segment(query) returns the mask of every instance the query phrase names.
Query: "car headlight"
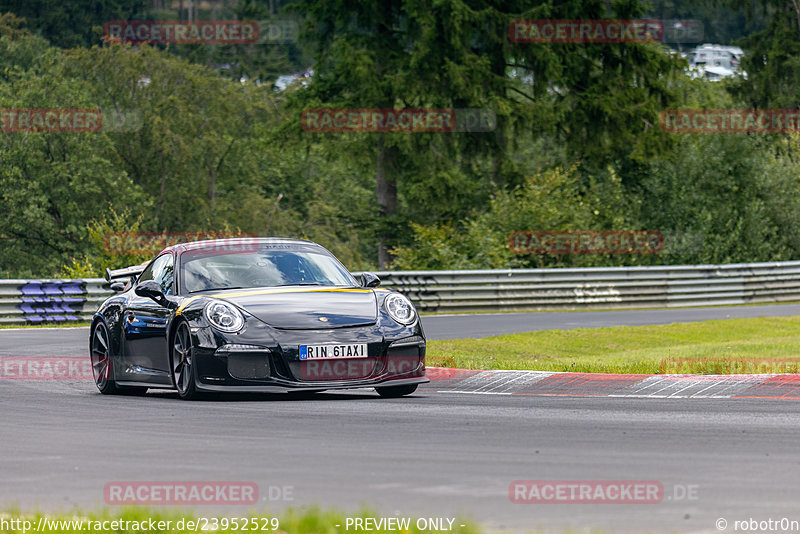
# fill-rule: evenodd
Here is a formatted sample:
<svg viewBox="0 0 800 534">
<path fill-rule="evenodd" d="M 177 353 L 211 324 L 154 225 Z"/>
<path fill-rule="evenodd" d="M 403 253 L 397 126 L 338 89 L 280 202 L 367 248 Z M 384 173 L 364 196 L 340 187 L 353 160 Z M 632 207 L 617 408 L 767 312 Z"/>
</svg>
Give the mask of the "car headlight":
<svg viewBox="0 0 800 534">
<path fill-rule="evenodd" d="M 387 312 L 393 319 L 399 323 L 407 325 L 413 323 L 416 318 L 416 312 L 411 302 L 404 296 L 400 294 L 392 294 L 385 298 L 384 305 Z"/>
<path fill-rule="evenodd" d="M 204 307 L 204 314 L 208 322 L 215 328 L 221 331 L 230 333 L 237 332 L 244 326 L 245 320 L 243 315 L 236 307 L 229 303 L 222 301 L 211 301 Z"/>
</svg>

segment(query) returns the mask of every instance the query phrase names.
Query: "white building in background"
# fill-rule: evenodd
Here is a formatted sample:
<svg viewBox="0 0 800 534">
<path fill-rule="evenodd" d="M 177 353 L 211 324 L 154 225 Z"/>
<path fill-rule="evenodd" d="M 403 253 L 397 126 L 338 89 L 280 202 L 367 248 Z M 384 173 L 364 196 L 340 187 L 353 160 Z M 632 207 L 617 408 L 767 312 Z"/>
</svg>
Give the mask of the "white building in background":
<svg viewBox="0 0 800 534">
<path fill-rule="evenodd" d="M 715 81 L 741 74 L 744 78 L 747 74 L 742 71 L 739 64 L 744 53 L 740 47 L 709 44 L 702 44 L 686 55 L 690 65 L 689 74 L 694 78 L 703 78 L 711 81 Z"/>
<path fill-rule="evenodd" d="M 279 76 L 275 82 L 274 88 L 279 91 L 283 91 L 294 84 L 298 83 L 303 87 L 307 86 L 310 82 L 314 72 L 313 69 L 309 69 L 300 73 Z"/>
</svg>

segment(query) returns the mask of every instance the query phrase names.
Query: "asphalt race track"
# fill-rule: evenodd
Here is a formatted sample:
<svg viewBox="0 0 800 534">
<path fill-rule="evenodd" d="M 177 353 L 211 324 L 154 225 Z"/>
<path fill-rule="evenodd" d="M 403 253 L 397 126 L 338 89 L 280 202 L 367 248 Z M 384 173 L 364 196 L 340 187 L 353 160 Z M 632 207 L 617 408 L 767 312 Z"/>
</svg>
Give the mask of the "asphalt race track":
<svg viewBox="0 0 800 534">
<path fill-rule="evenodd" d="M 0 402 L 3 408 L 2 503 L 64 511 L 75 504 L 91 507 L 103 505 L 103 486 L 110 481 L 172 481 L 223 480 L 256 482 L 265 498 L 269 487 L 291 487 L 291 501 L 262 502 L 270 510 L 317 503 L 355 511 L 364 503 L 384 514 L 436 517 L 463 515 L 494 527 L 522 529 L 594 526 L 609 532 L 713 532 L 716 519 L 798 517 L 800 403 L 790 401 L 631 399 L 491 396 L 422 392 L 406 399 L 384 400 L 371 393 L 320 394 L 316 400 L 287 400 L 281 396 L 186 403 L 168 394 L 150 394 L 145 398 L 101 397 L 91 383 L 39 382 L 0 385 Z M 511 504 L 507 493 L 513 480 L 655 480 L 664 484 L 664 501 L 659 504 Z M 217 505 L 208 513 L 232 515 L 239 510 Z M 689 489 L 697 500 L 675 500 L 669 497 L 685 495 Z"/>
<path fill-rule="evenodd" d="M 315 504 L 355 511 L 365 504 L 383 516 L 470 517 L 490 527 L 553 530 L 593 527 L 610 532 L 718 532 L 714 522 L 725 517 L 732 533 L 734 520 L 800 519 L 800 401 L 743 399 L 660 399 L 457 394 L 426 388 L 406 399 L 380 399 L 372 391 L 304 396 L 236 396 L 191 403 L 180 401 L 172 393 L 151 393 L 144 397 L 101 397 L 91 381 L 0 381 L 0 403 L 3 423 L 0 450 L 0 502 L 6 507 L 16 504 L 26 509 L 68 510 L 75 504 L 90 508 L 103 505 L 103 485 L 113 481 L 253 481 L 259 486 L 264 511 Z M 559 321 L 585 321 L 580 326 L 676 321 L 668 314 L 679 311 L 680 318 L 732 316 L 800 314 L 798 306 L 761 306 L 749 308 L 493 315 L 423 318 L 430 337 L 450 337 L 456 320 L 461 319 L 470 335 L 482 335 L 476 324 L 532 329 Z M 664 497 L 659 504 L 512 504 L 508 486 L 515 480 L 643 480 L 663 483 Z M 0 355 L 78 356 L 86 353 L 87 329 L 0 330 Z M 230 517 L 246 510 L 217 505 L 203 512 Z M 270 500 L 271 488 L 289 491 L 291 499 Z"/>
</svg>

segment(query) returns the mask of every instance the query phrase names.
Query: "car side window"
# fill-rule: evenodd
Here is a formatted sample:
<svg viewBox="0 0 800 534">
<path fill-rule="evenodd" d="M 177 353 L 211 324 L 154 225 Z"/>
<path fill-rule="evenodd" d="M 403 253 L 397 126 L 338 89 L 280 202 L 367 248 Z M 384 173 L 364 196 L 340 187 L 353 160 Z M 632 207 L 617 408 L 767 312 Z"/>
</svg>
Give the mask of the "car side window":
<svg viewBox="0 0 800 534">
<path fill-rule="evenodd" d="M 137 283 L 152 280 L 156 281 L 161 287 L 165 295 L 169 295 L 173 294 L 174 271 L 174 261 L 171 254 L 164 254 L 156 259 L 140 276 Z"/>
<path fill-rule="evenodd" d="M 172 254 L 168 254 L 163 257 L 167 260 L 163 263 L 159 276 L 156 276 L 155 280 L 159 283 L 165 295 L 169 295 L 173 294 L 174 278 L 174 260 Z"/>
<path fill-rule="evenodd" d="M 136 282 L 139 283 L 150 280 L 154 280 L 153 271 L 154 273 L 154 268 L 157 262 L 153 262 L 140 274 Z"/>
</svg>

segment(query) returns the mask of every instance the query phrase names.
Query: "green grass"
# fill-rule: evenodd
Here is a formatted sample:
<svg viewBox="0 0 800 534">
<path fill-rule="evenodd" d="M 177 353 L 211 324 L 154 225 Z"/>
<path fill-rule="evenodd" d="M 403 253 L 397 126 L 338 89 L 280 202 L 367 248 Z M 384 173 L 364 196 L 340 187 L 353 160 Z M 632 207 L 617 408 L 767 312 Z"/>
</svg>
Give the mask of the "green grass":
<svg viewBox="0 0 800 534">
<path fill-rule="evenodd" d="M 475 339 L 428 341 L 426 364 L 430 366 L 454 367 L 473 369 L 496 369 L 649 374 L 672 373 L 721 374 L 786 372 L 797 373 L 800 369 L 800 316 L 749 319 L 732 319 L 667 325 L 543 331 Z"/>
<path fill-rule="evenodd" d="M 355 514 L 317 508 L 289 509 L 279 514 L 218 512 L 210 513 L 197 513 L 169 508 L 123 507 L 118 509 L 108 508 L 93 512 L 76 511 L 69 513 L 48 514 L 42 513 L 23 513 L 18 510 L 7 510 L 0 514 L 0 533 L 34 534 L 41 518 L 45 518 L 51 527 L 38 530 L 38 534 L 61 534 L 83 532 L 101 533 L 105 532 L 162 534 L 169 533 L 239 532 L 295 534 L 340 534 L 346 532 L 346 518 L 410 517 L 410 529 L 401 531 L 376 528 L 371 533 L 396 534 L 400 532 L 412 534 L 435 532 L 435 530 L 421 530 L 416 527 L 417 516 L 383 514 L 363 509 Z M 472 523 L 456 518 L 452 532 L 456 534 L 478 534 L 482 531 Z M 10 520 L 28 520 L 29 524 L 12 524 Z M 217 518 L 216 529 L 209 528 L 204 530 L 203 526 L 213 527 L 212 518 Z M 199 521 L 199 526 L 196 530 L 188 521 Z M 115 525 L 109 523 L 114 520 L 128 522 Z M 72 522 L 54 526 L 53 521 Z M 150 529 L 150 520 L 156 523 L 155 529 Z M 76 521 L 82 521 L 82 529 L 77 526 Z M 244 530 L 245 518 L 249 527 Z M 253 524 L 249 518 L 257 518 Z M 355 531 L 352 525 L 348 531 Z"/>
</svg>

